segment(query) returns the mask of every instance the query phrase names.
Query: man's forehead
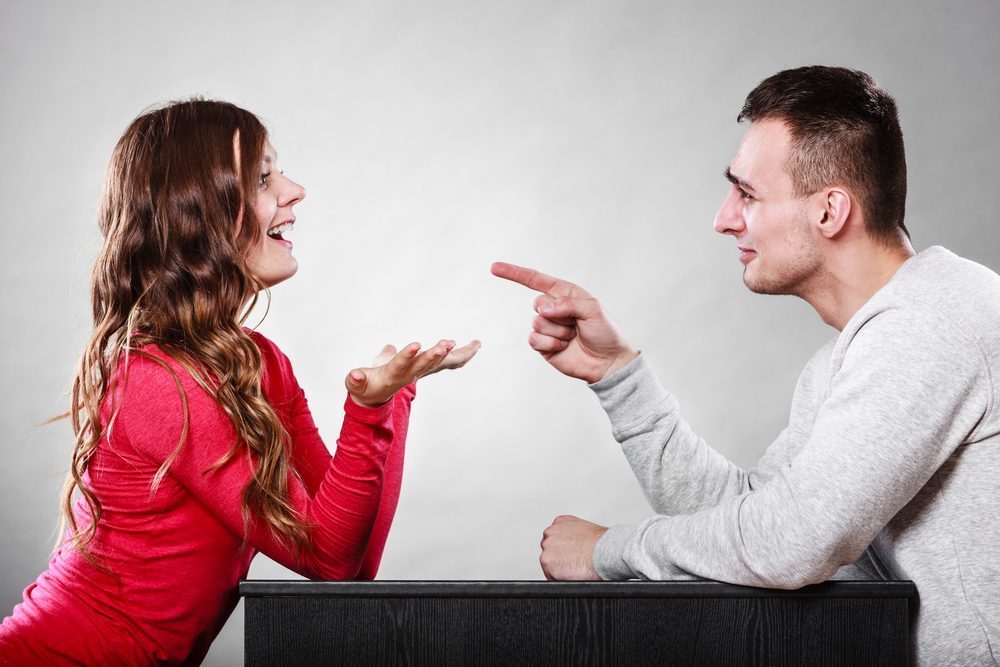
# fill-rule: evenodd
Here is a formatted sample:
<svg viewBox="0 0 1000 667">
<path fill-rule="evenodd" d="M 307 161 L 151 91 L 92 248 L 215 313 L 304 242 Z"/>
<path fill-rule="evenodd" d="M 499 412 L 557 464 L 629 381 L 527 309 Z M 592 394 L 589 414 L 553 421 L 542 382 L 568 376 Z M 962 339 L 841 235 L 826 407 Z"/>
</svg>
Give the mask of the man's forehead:
<svg viewBox="0 0 1000 667">
<path fill-rule="evenodd" d="M 730 163 L 729 169 L 734 176 L 752 183 L 772 179 L 776 172 L 784 174 L 784 164 L 790 144 L 790 134 L 784 122 L 777 119 L 764 119 L 750 124 L 742 138 L 736 155 Z"/>
</svg>

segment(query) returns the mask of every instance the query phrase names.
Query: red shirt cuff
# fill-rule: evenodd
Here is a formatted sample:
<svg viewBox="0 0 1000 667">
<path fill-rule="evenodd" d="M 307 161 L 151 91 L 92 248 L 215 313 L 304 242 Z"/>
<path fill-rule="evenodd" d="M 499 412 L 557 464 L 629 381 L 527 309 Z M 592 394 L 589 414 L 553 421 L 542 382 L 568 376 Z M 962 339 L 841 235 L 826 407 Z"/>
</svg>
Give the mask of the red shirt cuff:
<svg viewBox="0 0 1000 667">
<path fill-rule="evenodd" d="M 393 413 L 393 407 L 394 399 L 391 399 L 384 404 L 376 407 L 371 407 L 363 406 L 357 403 L 348 395 L 345 401 L 345 415 L 359 422 L 370 425 L 375 425 L 383 423 L 389 420 Z"/>
</svg>

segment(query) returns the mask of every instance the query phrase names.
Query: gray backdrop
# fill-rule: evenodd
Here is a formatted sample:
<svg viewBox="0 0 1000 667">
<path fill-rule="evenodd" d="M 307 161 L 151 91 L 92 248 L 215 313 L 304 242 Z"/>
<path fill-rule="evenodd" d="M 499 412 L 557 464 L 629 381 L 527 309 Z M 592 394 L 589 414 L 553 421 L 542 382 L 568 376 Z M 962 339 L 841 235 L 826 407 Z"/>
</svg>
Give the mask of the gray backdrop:
<svg viewBox="0 0 1000 667">
<path fill-rule="evenodd" d="M 0 615 L 6 614 L 47 561 L 57 519 L 57 497 L 72 446 L 69 425 L 38 426 L 64 408 L 74 363 L 89 333 L 88 273 L 99 243 L 93 219 L 103 166 L 128 121 L 151 103 L 194 94 L 225 98 L 255 111 L 268 123 L 285 172 L 308 187 L 294 238 L 300 274 L 274 290 L 271 311 L 261 328 L 291 356 L 322 431 L 332 446 L 340 425 L 345 371 L 368 361 L 383 343 L 481 338 L 484 349 L 466 370 L 422 382 L 414 413 L 400 507 L 379 576 L 385 579 L 537 579 L 540 532 L 557 513 L 572 513 L 603 523 L 634 522 L 649 512 L 587 387 L 554 373 L 526 344 L 533 294 L 489 276 L 489 263 L 503 258 L 577 281 L 599 296 L 682 402 L 687 419 L 717 448 L 744 466 L 752 465 L 783 425 L 797 373 L 815 348 L 833 333 L 798 299 L 754 296 L 743 288 L 733 240 L 712 233 L 712 218 L 728 187 L 721 175 L 743 130 L 733 122 L 745 95 L 759 80 L 785 67 L 825 62 L 865 69 L 897 97 L 907 143 L 910 180 L 908 223 L 917 249 L 938 244 L 1000 269 L 1000 225 L 995 217 L 1000 7 L 996 0 L 709 3 L 563 1 L 305 2 L 42 2 L 2 0 L 0 4 L 1 196 L 8 222 L 2 273 L 2 471 L 0 475 Z M 239 664 L 242 658 L 242 608 L 238 608 L 213 648 L 208 664 Z M 258 556 L 251 577 L 287 577 L 291 574 Z"/>
</svg>

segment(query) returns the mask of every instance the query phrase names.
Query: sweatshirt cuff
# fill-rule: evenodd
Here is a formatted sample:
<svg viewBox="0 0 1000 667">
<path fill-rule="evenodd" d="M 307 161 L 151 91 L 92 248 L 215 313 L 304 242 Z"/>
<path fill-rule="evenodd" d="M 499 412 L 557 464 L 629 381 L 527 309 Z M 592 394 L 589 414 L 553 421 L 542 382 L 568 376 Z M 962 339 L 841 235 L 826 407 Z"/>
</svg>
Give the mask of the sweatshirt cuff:
<svg viewBox="0 0 1000 667">
<path fill-rule="evenodd" d="M 632 430 L 659 416 L 665 411 L 673 410 L 673 398 L 660 384 L 644 355 L 640 353 L 636 359 L 607 377 L 588 385 L 595 393 L 611 422 L 613 434 L 619 442 L 628 437 Z"/>
<path fill-rule="evenodd" d="M 371 407 L 363 406 L 357 403 L 348 395 L 345 401 L 344 411 L 346 416 L 361 423 L 369 425 L 378 425 L 386 422 L 392 417 L 394 401 L 392 398 L 384 404 L 376 407 Z"/>
<path fill-rule="evenodd" d="M 637 371 L 639 367 L 645 364 L 644 356 L 641 351 L 633 360 L 610 375 L 588 385 L 592 389 L 599 394 L 615 386 L 623 380 L 631 376 Z"/>
<path fill-rule="evenodd" d="M 624 580 L 638 578 L 638 576 L 624 560 L 625 549 L 635 530 L 635 526 L 623 525 L 617 525 L 609 528 L 594 546 L 592 557 L 592 565 L 599 576 L 604 580 Z"/>
</svg>

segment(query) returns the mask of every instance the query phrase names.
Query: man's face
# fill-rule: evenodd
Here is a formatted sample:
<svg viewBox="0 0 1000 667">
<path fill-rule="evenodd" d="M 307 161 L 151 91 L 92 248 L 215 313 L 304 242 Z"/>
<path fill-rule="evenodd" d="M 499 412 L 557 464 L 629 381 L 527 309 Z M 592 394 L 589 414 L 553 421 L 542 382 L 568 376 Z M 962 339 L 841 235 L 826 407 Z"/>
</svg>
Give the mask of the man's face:
<svg viewBox="0 0 1000 667">
<path fill-rule="evenodd" d="M 737 153 L 726 173 L 732 185 L 714 220 L 714 231 L 734 236 L 740 251 L 739 261 L 745 265 L 744 282 L 749 289 L 757 293 L 802 295 L 821 273 L 822 259 L 817 243 L 816 232 L 809 223 L 806 204 L 808 199 L 795 195 L 792 181 L 784 167 L 790 148 L 790 135 L 782 120 L 767 119 L 751 123 L 744 135 Z"/>
</svg>

